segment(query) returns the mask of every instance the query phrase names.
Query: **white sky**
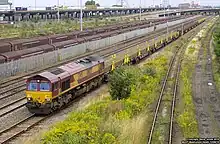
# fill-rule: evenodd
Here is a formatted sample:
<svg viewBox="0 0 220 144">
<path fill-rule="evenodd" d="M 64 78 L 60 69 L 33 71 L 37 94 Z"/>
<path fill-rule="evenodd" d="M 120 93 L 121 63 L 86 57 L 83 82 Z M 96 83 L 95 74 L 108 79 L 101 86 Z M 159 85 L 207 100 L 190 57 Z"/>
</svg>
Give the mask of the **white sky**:
<svg viewBox="0 0 220 144">
<path fill-rule="evenodd" d="M 43 7 L 57 5 L 58 0 L 12 0 L 8 0 L 14 3 L 14 6 L 18 6 L 29 7 L 29 6 L 34 7 L 35 5 L 35 1 L 36 1 L 36 6 L 39 7 Z M 95 0 L 102 6 L 107 7 L 112 6 L 112 5 L 117 3 L 118 2 L 116 1 L 121 1 L 119 0 Z M 74 6 L 78 6 L 79 4 L 79 0 L 59 0 L 60 5 Z M 201 5 L 220 5 L 220 0 L 194 0 L 199 2 L 200 1 Z M 153 1 L 155 5 L 159 5 L 161 2 L 161 0 L 145 0 L 141 0 L 142 6 L 147 6 L 153 5 Z M 129 5 L 131 7 L 138 7 L 140 3 L 140 0 L 125 0 Z M 180 3 L 187 2 L 191 2 L 192 0 L 169 0 L 169 3 L 174 6 L 176 6 Z M 84 5 L 86 0 L 82 0 Z M 119 4 L 119 2 L 118 3 Z"/>
</svg>

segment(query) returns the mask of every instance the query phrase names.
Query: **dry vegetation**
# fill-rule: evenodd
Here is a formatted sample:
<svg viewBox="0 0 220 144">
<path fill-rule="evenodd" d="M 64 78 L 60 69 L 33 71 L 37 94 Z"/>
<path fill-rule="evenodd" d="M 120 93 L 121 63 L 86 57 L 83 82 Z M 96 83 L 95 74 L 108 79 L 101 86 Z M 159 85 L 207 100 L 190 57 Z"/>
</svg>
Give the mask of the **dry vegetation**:
<svg viewBox="0 0 220 144">
<path fill-rule="evenodd" d="M 37 36 L 43 36 L 52 34 L 56 34 L 65 33 L 80 29 L 80 24 L 78 20 L 77 19 L 75 20 L 67 19 L 59 22 L 55 20 L 41 21 L 35 20 L 37 21 L 23 21 L 13 25 L 0 25 L 0 34 L 1 32 L 0 38 L 14 38 L 12 37 L 27 38 Z M 119 23 L 123 22 L 130 21 L 130 19 L 123 19 L 122 17 L 120 18 L 109 19 L 107 18 L 101 19 L 97 18 L 85 19 L 83 24 L 83 28 L 86 29 L 90 28 L 99 27 L 111 24 Z"/>
</svg>

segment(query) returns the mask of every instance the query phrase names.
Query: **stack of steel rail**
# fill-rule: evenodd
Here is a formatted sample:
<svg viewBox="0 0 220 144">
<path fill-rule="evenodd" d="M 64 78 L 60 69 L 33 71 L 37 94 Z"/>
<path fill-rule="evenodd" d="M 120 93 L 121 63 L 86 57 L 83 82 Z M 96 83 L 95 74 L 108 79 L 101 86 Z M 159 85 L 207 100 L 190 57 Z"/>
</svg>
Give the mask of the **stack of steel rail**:
<svg viewBox="0 0 220 144">
<path fill-rule="evenodd" d="M 154 26 L 164 23 L 167 21 L 172 21 L 180 19 L 182 17 L 170 17 L 172 18 L 150 20 L 146 21 L 130 23 L 112 26 L 101 28 L 87 30 L 81 31 L 83 32 L 77 31 L 65 34 L 61 34 L 57 35 L 41 37 L 29 39 L 21 39 L 9 41 L 9 40 L 0 41 L 0 63 L 3 63 L 23 58 L 41 54 L 60 49 L 62 49 L 83 43 L 97 40 L 113 36 L 138 29 L 148 28 L 152 25 L 151 23 L 152 21 Z"/>
</svg>

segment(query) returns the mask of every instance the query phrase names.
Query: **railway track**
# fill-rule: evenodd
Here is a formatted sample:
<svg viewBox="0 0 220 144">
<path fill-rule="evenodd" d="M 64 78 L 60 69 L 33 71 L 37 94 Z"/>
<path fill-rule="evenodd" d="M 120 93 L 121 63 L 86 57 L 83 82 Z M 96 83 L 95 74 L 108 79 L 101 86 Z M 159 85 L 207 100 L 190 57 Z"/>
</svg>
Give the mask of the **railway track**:
<svg viewBox="0 0 220 144">
<path fill-rule="evenodd" d="M 73 58 L 65 61 L 59 64 L 56 64 L 52 66 L 44 68 L 45 69 L 38 70 L 31 73 L 25 74 L 20 76 L 16 76 L 13 78 L 6 80 L 2 80 L 4 81 L 0 82 L 0 89 L 3 89 L 6 87 L 7 87 L 15 83 L 21 83 L 21 79 L 24 80 L 26 79 L 23 77 L 31 76 L 29 75 L 34 74 L 42 71 L 49 68 L 61 65 L 61 64 L 68 63 L 70 61 L 74 61 L 72 60 L 78 59 L 82 57 L 84 57 L 92 54 L 90 53 L 86 54 L 84 54 L 84 55 Z M 134 40 L 135 39 L 137 39 L 145 36 L 147 35 L 142 35 L 142 36 L 134 38 L 128 39 L 124 41 L 120 42 L 117 44 L 116 44 L 117 45 L 123 44 Z M 115 46 L 116 45 L 115 44 L 114 44 L 105 48 L 108 49 L 110 48 Z M 93 52 L 94 53 L 98 52 L 104 50 L 106 50 L 104 49 L 100 49 Z M 6 92 L 4 91 L 10 91 L 8 90 L 4 90 L 2 93 L 2 90 L 0 90 L 0 95 L 3 95 L 1 94 Z M 153 32 L 149 34 L 156 33 L 162 30 L 161 28 L 161 30 L 157 30 L 154 32 Z M 164 27 L 163 29 L 165 29 Z"/>
<path fill-rule="evenodd" d="M 164 132 L 165 133 L 161 132 L 163 136 L 164 140 L 163 142 L 167 142 L 168 144 L 172 144 L 173 128 L 174 117 L 175 111 L 175 106 L 178 88 L 179 78 L 181 68 L 181 64 L 182 60 L 186 47 L 187 42 L 195 35 L 193 33 L 187 40 L 184 45 L 184 43 L 183 42 L 181 47 L 177 49 L 173 56 L 171 58 L 166 75 L 162 85 L 162 87 L 157 103 L 152 123 L 147 143 L 150 144 L 155 143 L 155 140 L 158 140 L 158 136 L 156 139 L 156 132 L 161 130 L 158 128 L 162 126 L 167 130 L 168 130 L 168 133 Z M 166 121 L 167 115 L 168 114 L 169 120 L 169 122 Z M 170 113 L 168 113 L 167 114 L 167 109 L 170 110 Z"/>
<path fill-rule="evenodd" d="M 9 142 L 9 141 L 13 139 L 19 135 L 27 131 L 43 121 L 52 116 L 58 113 L 64 109 L 68 107 L 74 103 L 80 100 L 84 95 L 81 96 L 76 98 L 71 102 L 67 105 L 54 113 L 51 114 L 46 116 L 37 116 L 34 114 L 30 114 L 30 113 L 25 117 L 21 119 L 17 122 L 10 126 L 1 130 L 0 131 L 0 144 L 4 144 Z"/>
<path fill-rule="evenodd" d="M 0 142 L 3 143 L 4 143 L 15 137 L 23 132 L 27 131 L 27 130 L 40 122 L 46 118 L 47 117 L 36 117 L 35 119 L 35 116 L 31 114 L 15 123 L 11 126 L 6 128 L 1 131 L 0 132 Z M 134 41 L 136 42 L 130 42 L 130 44 L 126 44 L 126 46 L 123 44 L 114 49 L 103 51 L 100 50 L 99 52 L 103 54 L 99 54 L 106 58 L 111 56 L 113 54 L 118 53 L 125 50 L 133 47 L 144 42 L 153 38 L 158 35 L 161 35 L 162 32 L 166 33 L 166 30 L 161 30 L 161 32 L 157 34 L 153 34 L 153 35 L 147 37 L 143 37 L 138 40 Z M 0 109 L 0 118 L 5 116 L 10 113 L 14 112 L 14 111 L 23 107 L 24 107 L 25 103 L 25 97 L 23 97 L 17 101 L 13 102 L 12 102 L 8 105 L 2 106 Z M 20 130 L 17 130 L 18 129 Z M 7 134 L 8 133 L 10 134 Z"/>
<path fill-rule="evenodd" d="M 0 143 L 6 143 L 13 138 L 22 133 L 28 130 L 39 123 L 44 120 L 48 117 L 50 116 L 36 116 L 33 114 L 31 115 L 30 116 L 23 119 L 11 126 L 7 128 L 0 131 L 1 135 L 0 139 Z"/>
<path fill-rule="evenodd" d="M 103 53 L 109 53 L 110 50 L 111 52 L 111 53 L 120 49 L 124 49 L 122 48 L 125 47 L 125 43 L 126 43 L 127 49 L 134 45 L 136 45 L 144 42 L 155 37 L 160 36 L 165 33 L 167 32 L 165 31 L 167 30 L 163 29 L 162 30 L 154 32 L 153 32 L 151 36 L 147 36 L 145 35 L 141 37 L 130 39 L 124 42 L 119 43 L 105 48 L 99 49 L 95 51 L 86 53 L 86 54 L 76 57 L 61 63 L 53 65 L 53 66 L 45 68 L 45 69 L 37 71 L 24 75 L 15 78 L 5 82 L 1 83 L 0 90 L 1 88 L 0 97 L 0 101 L 10 97 L 12 97 L 16 94 L 24 91 L 26 87 L 25 86 L 25 81 L 26 77 L 33 75 L 42 71 L 50 68 L 59 66 L 69 62 L 72 61 L 79 59 L 86 56 L 99 53 L 99 54 L 103 56 Z M 173 27 L 176 28 L 180 26 L 180 23 Z"/>
<path fill-rule="evenodd" d="M 0 97 L 0 102 L 6 99 L 9 99 L 11 100 L 8 100 L 10 102 L 2 104 L 0 107 L 0 118 L 3 115 L 7 114 L 13 111 L 14 110 L 16 110 L 16 106 L 12 106 L 12 105 L 16 105 L 16 103 L 18 103 L 17 108 L 21 108 L 20 107 L 25 105 L 26 101 L 23 100 L 25 100 L 25 96 L 19 98 L 14 100 L 12 100 L 10 98 L 14 98 L 12 97 L 13 95 L 12 94 L 8 95 L 3 96 L 5 97 Z M 134 42 L 130 42 L 128 46 L 128 44 L 119 46 L 119 47 L 112 49 L 109 51 L 109 49 L 106 53 L 106 51 L 100 51 L 99 54 L 100 55 L 105 58 L 109 57 L 114 54 L 116 53 L 116 54 L 120 52 L 133 47 L 137 45 L 138 44 L 145 42 L 147 40 L 149 40 L 153 38 L 158 35 L 160 35 L 164 32 L 166 31 L 162 31 L 162 32 L 155 35 L 149 36 L 148 37 L 148 38 L 145 37 L 139 40 Z M 23 87 L 23 88 L 20 92 L 25 90 L 25 83 L 24 83 L 19 87 Z M 9 109 L 7 110 L 3 110 L 6 108 L 7 108 Z M 23 101 L 23 103 L 19 103 L 22 101 Z M 11 107 L 9 108 L 7 107 Z M 5 112 L 2 112 L 3 111 Z"/>
</svg>

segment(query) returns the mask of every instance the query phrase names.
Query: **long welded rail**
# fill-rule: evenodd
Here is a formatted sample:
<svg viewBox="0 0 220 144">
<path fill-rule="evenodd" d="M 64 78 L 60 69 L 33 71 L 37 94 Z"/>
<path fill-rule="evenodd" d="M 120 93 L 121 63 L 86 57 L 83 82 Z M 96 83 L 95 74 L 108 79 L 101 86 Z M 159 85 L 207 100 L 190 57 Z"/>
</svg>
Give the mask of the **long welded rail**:
<svg viewBox="0 0 220 144">
<path fill-rule="evenodd" d="M 27 74 L 27 75 L 20 76 L 7 80 L 0 83 L 0 88 L 2 88 L 12 85 L 10 84 L 14 84 L 12 83 L 11 82 L 19 79 L 25 76 L 29 76 L 31 74 Z M 173 21 L 181 19 L 181 16 L 180 18 L 172 19 L 169 21 Z M 129 39 L 131 40 L 134 38 Z M 150 25 L 148 24 L 147 24 L 145 25 Z M 124 41 L 120 42 L 123 43 L 123 42 Z M 119 41 L 118 45 L 120 43 Z M 163 24 L 162 22 L 161 24 Z M 126 42 L 125 40 L 124 42 Z M 41 69 L 40 71 L 42 71 Z M 35 73 L 34 71 L 33 73 Z M 114 44 L 113 43 L 113 45 L 114 45 Z M 110 45 L 110 47 L 111 47 L 111 46 Z M 44 69 L 43 68 L 43 70 L 44 70 Z M 39 71 L 38 70 L 38 72 L 39 72 Z"/>
<path fill-rule="evenodd" d="M 164 81 L 162 87 L 158 100 L 157 105 L 155 111 L 154 117 L 152 123 L 149 136 L 148 138 L 148 142 L 146 143 L 150 144 L 152 143 L 153 133 L 154 135 L 154 130 L 156 126 L 158 116 L 162 100 L 166 90 L 166 87 L 172 68 L 175 72 L 175 80 L 174 85 L 172 98 L 171 105 L 170 122 L 169 127 L 168 144 L 172 144 L 173 128 L 174 115 L 175 109 L 176 98 L 179 81 L 179 77 L 181 68 L 182 59 L 185 51 L 184 52 L 187 43 L 186 43 L 179 49 L 177 49 L 175 53 L 172 57 L 170 62 L 168 68 Z M 177 59 L 177 67 L 175 70 L 174 66 L 175 68 L 174 64 L 176 59 Z M 193 36 L 192 34 L 188 39 Z M 179 59 L 176 58 L 179 56 Z M 180 50 L 181 49 L 181 52 Z"/>
<path fill-rule="evenodd" d="M 25 99 L 25 97 L 21 97 L 23 98 L 20 98 L 16 100 L 14 100 L 7 104 L 2 106 L 3 107 L 0 107 L 0 117 L 1 117 L 7 114 L 12 112 L 17 109 L 25 105 L 25 104 L 22 103 L 22 105 L 20 102 Z M 102 56 L 107 57 L 111 55 L 112 54 L 118 53 L 125 50 L 130 48 L 138 44 L 145 42 L 145 40 L 147 40 L 154 38 L 155 35 L 162 35 L 160 34 L 164 32 L 162 32 L 151 36 L 150 37 L 149 35 L 147 39 L 145 39 L 145 37 L 140 40 L 137 43 L 136 41 L 132 43 L 129 44 L 129 46 L 125 47 L 124 46 L 120 48 L 117 48 L 117 49 L 107 53 L 103 54 L 102 55 Z M 20 104 L 16 106 L 13 106 L 13 108 L 9 108 L 9 109 L 5 111 L 4 110 L 5 107 L 6 109 L 10 106 L 12 105 L 16 105 L 16 103 L 18 103 Z M 1 112 L 2 110 L 5 112 Z"/>
<path fill-rule="evenodd" d="M 1 142 L 3 143 L 7 142 L 20 134 L 26 131 L 32 127 L 46 118 L 47 117 L 43 117 L 38 120 L 28 125 L 26 128 L 22 129 L 18 132 L 12 135 L 10 135 L 3 141 Z M 12 130 L 18 125 L 20 125 L 25 122 L 32 118 L 33 118 L 34 115 L 33 115 L 29 117 L 28 118 L 23 120 L 23 121 L 18 122 L 20 123 L 15 124 L 11 127 L 7 129 L 3 130 L 5 131 L 0 132 L 0 135 L 5 132 Z M 114 52 L 117 53 L 121 51 L 124 51 L 119 49 L 117 49 L 119 50 Z M 128 47 L 126 47 L 127 49 L 135 45 L 135 43 L 134 44 Z M 140 43 L 142 42 L 140 41 L 138 41 L 137 43 L 136 41 L 136 46 L 137 44 L 138 42 Z M 110 53 L 106 54 L 109 55 L 109 54 Z M 143 38 L 142 40 L 143 43 Z M 151 37 L 153 37 L 152 35 Z"/>
<path fill-rule="evenodd" d="M 155 128 L 157 117 L 158 117 L 159 109 L 161 105 L 162 98 L 164 94 L 165 88 L 167 84 L 168 78 L 170 74 L 171 70 L 173 66 L 173 64 L 174 62 L 178 51 L 176 51 L 174 56 L 172 56 L 172 58 L 169 64 L 168 71 L 167 71 L 165 79 L 163 83 L 161 91 L 159 97 L 155 111 L 155 112 L 151 128 L 150 133 L 148 140 L 148 144 L 151 144 L 154 130 Z"/>
<path fill-rule="evenodd" d="M 143 35 L 143 36 L 130 39 L 126 40 L 126 41 L 115 44 L 111 46 L 93 51 L 80 56 L 76 57 L 65 62 L 63 62 L 59 64 L 52 66 L 42 70 L 27 74 L 25 77 L 30 76 L 37 73 L 47 69 L 50 68 L 62 65 L 63 64 L 67 63 L 71 61 L 85 57 L 99 52 L 103 52 L 107 50 L 111 49 L 115 47 L 115 45 L 119 45 L 115 48 L 121 48 L 121 46 L 124 46 L 124 43 L 129 43 L 126 45 L 133 45 L 135 42 L 136 44 L 138 43 L 137 41 L 143 42 L 143 40 L 148 40 L 150 38 L 158 36 L 166 32 L 165 27 L 164 29 L 155 32 L 159 32 L 157 33 L 153 32 L 151 36 Z M 3 86 L 1 87 L 3 88 L 8 86 L 9 85 L 16 84 L 22 82 L 24 83 L 12 88 L 9 89 L 0 93 L 0 101 L 1 100 L 8 97 L 12 96 L 17 93 L 23 91 L 21 90 L 25 90 L 24 76 L 20 77 L 19 77 L 14 80 L 10 81 L 10 83 Z M 20 87 L 24 87 L 22 89 L 4 96 L 1 96 L 2 95 L 8 92 L 13 91 L 16 89 L 22 88 Z M 172 29 L 174 29 L 180 26 L 180 24 L 177 24 L 173 26 Z M 186 21 L 185 23 L 187 23 Z"/>
<path fill-rule="evenodd" d="M 15 81 L 16 83 L 21 81 L 21 79 L 24 80 L 26 80 L 22 77 L 26 77 L 29 76 L 33 74 L 35 74 L 49 68 L 51 68 L 55 66 L 59 66 L 61 64 L 55 64 L 55 65 L 47 67 L 47 68 L 27 74 L 13 78 L 0 83 L 0 88 L 3 88 L 11 85 L 14 84 Z M 153 33 L 162 31 L 163 30 L 167 28 L 162 28 L 164 29 L 157 30 L 154 32 L 140 36 L 133 38 L 131 38 L 113 45 L 106 47 L 106 49 L 108 49 L 115 46 L 116 45 L 118 45 L 123 44 L 136 39 L 139 38 L 149 35 Z M 69 60 L 65 61 L 67 62 L 75 60 L 76 58 L 78 59 L 82 57 L 88 56 L 89 55 L 85 54 L 81 56 L 78 56 Z M 99 52 L 97 49 L 96 51 L 92 51 L 95 53 L 98 51 Z M 66 63 L 64 62 L 60 63 L 62 64 Z M 175 24 L 177 25 L 173 25 L 176 26 L 180 24 Z M 90 55 L 91 55 L 91 53 L 87 53 Z M 199 19 L 199 18 L 200 17 L 196 18 Z M 103 49 L 105 48 L 100 48 Z"/>
<path fill-rule="evenodd" d="M 168 144 L 172 144 L 173 128 L 174 117 L 175 107 L 177 92 L 179 82 L 179 78 L 180 74 L 181 64 L 182 60 L 181 59 L 178 65 L 177 71 L 175 77 L 176 77 L 175 80 L 173 95 L 172 103 L 171 108 L 170 124 L 169 127 L 169 135 Z"/>
<path fill-rule="evenodd" d="M 104 53 L 100 55 L 103 56 L 105 58 L 111 56 L 112 54 L 116 54 L 121 52 L 122 51 L 126 50 L 135 46 L 146 41 L 147 40 L 153 39 L 156 36 L 160 35 L 165 32 L 165 30 L 159 33 L 157 33 L 147 37 L 146 39 L 144 36 L 144 38 L 137 40 L 139 41 L 130 42 L 128 46 L 122 45 L 120 46 L 122 47 L 118 47 L 115 49 L 113 50 L 112 48 L 110 52 L 105 52 L 103 51 Z M 5 105 L 3 105 L 0 107 L 0 111 L 12 105 L 25 99 L 25 97 L 21 97 L 23 98 L 20 98 L 16 100 L 12 101 L 9 103 Z M 11 112 L 13 112 L 13 110 L 15 110 L 21 107 L 21 105 L 18 105 L 18 106 L 5 112 L 1 114 L 0 113 L 0 117 L 7 114 Z M 8 95 L 7 95 L 1 98 L 0 96 L 0 100 L 4 100 L 2 99 L 7 98 L 13 96 L 12 94 Z M 22 89 L 25 90 L 25 87 Z M 22 104 L 23 106 L 25 105 L 23 104 Z"/>
</svg>

